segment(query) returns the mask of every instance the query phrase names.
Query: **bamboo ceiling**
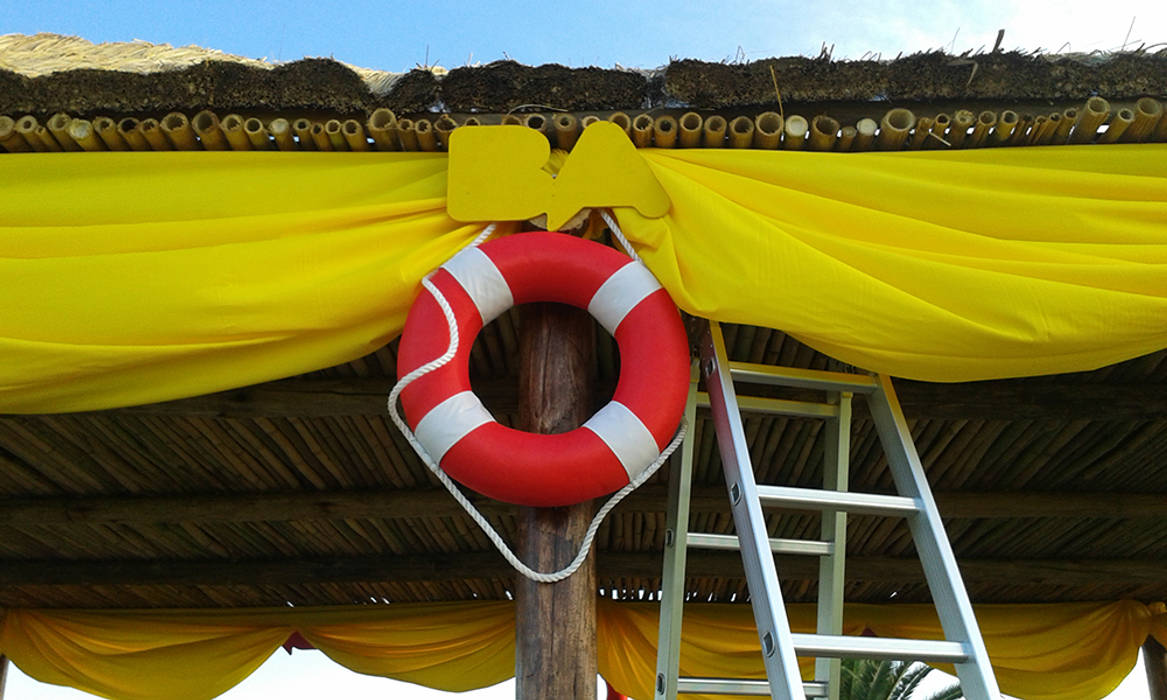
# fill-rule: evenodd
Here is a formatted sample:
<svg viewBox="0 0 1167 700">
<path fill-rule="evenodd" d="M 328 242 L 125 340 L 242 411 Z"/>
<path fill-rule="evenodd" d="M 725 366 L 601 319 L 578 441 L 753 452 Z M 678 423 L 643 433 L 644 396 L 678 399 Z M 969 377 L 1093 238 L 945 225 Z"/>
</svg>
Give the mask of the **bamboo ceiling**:
<svg viewBox="0 0 1167 700">
<path fill-rule="evenodd" d="M 567 148 L 587 118 L 610 118 L 626 127 L 637 145 L 857 150 L 1167 140 L 1161 102 L 1167 82 L 1167 54 L 1134 53 L 1096 61 L 996 53 L 962 57 L 928 54 L 888 62 L 776 59 L 739 66 L 680 61 L 653 73 L 519 66 L 513 63 L 403 74 L 359 74 L 336 62 L 318 59 L 271 67 L 185 50 L 157 51 L 146 45 L 123 46 L 119 64 L 72 41 L 45 36 L 0 40 L 0 115 L 0 151 L 206 148 L 439 150 L 455 125 L 518 119 Z M 287 380 L 184 401 L 83 414 L 0 417 L 0 607 L 172 607 L 335 604 L 508 597 L 512 572 L 413 455 L 384 413 L 397 347 L 393 344 L 355 362 Z M 973 598 L 977 602 L 1167 598 L 1167 355 L 1165 351 L 1092 372 L 1030 379 L 943 385 L 903 381 L 898 388 Z M 597 537 L 600 593 L 629 600 L 653 596 L 660 582 L 667 469 L 615 511 Z M 854 516 L 849 529 L 849 601 L 921 600 L 927 596 L 905 526 L 899 522 Z M 746 421 L 752 452 L 762 481 L 812 486 L 820 477 L 821 431 L 814 421 L 766 417 Z M 486 329 L 474 348 L 471 370 L 476 389 L 503 420 L 514 417 L 518 316 L 512 311 Z M 699 419 L 693 529 L 727 533 L 732 527 L 708 418 Z M 727 336 L 733 358 L 824 369 L 830 360 L 775 330 L 729 326 Z M 693 552 L 687 589 L 693 599 L 733 602 L 746 594 L 736 554 Z M 854 488 L 891 487 L 870 424 L 859 410 L 852 442 Z M 780 561 L 790 600 L 813 597 L 816 562 Z M 817 533 L 818 516 L 791 512 L 771 515 L 772 535 L 794 537 Z M 619 369 L 614 344 L 602 336 L 597 350 L 597 382 L 610 387 Z M 513 540 L 515 519 L 510 506 L 480 501 L 496 527 Z M 27 57 L 61 45 L 84 56 Z"/>
</svg>

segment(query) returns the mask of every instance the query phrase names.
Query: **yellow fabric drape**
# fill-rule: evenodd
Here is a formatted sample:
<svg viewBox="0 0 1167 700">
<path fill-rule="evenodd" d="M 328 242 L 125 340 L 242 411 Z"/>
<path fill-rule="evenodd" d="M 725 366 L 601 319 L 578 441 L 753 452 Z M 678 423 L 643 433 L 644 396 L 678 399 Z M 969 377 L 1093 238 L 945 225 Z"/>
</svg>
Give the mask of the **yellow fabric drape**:
<svg viewBox="0 0 1167 700">
<path fill-rule="evenodd" d="M 694 314 L 785 329 L 822 351 L 871 369 L 919 379 L 961 380 L 1082 370 L 1167 347 L 1167 144 L 991 149 L 970 151 L 840 154 L 722 150 L 641 151 L 672 200 L 672 211 L 662 219 L 645 220 L 631 210 L 618 211 L 621 222 L 679 305 Z M 58 412 L 101 408 L 196 395 L 318 369 L 366 354 L 398 333 L 419 279 L 469 240 L 482 227 L 458 224 L 444 214 L 446 156 L 442 154 L 179 153 L 21 154 L 0 162 L 0 412 Z"/>
<path fill-rule="evenodd" d="M 262 663 L 295 630 L 337 662 L 357 672 L 394 678 L 456 692 L 492 685 L 512 676 L 514 667 L 514 604 L 475 601 L 330 608 L 123 611 L 9 610 L 0 623 L 0 651 L 31 677 L 112 698 L 190 700 L 212 698 L 239 682 Z M 1029 700 L 1092 700 L 1107 695 L 1133 667 L 1140 644 L 1150 635 L 1167 640 L 1167 614 L 1162 606 L 1122 601 L 1113 603 L 977 606 L 976 612 L 1002 691 Z M 680 670 L 686 675 L 755 678 L 765 677 L 751 609 L 744 605 L 686 604 Z M 615 688 L 635 698 L 652 698 L 659 608 L 655 603 L 619 603 L 600 599 L 598 607 L 597 643 L 599 670 Z M 848 605 L 845 612 L 845 633 L 937 639 L 941 634 L 930 605 Z M 794 630 L 813 631 L 815 615 L 813 605 L 788 606 Z"/>
</svg>

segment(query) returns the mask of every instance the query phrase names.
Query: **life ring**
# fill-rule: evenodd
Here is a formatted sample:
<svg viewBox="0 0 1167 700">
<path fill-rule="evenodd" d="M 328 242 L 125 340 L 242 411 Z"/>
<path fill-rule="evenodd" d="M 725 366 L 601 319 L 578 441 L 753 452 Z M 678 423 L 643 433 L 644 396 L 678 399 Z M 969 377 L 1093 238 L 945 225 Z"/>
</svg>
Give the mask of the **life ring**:
<svg viewBox="0 0 1167 700">
<path fill-rule="evenodd" d="M 430 455 L 451 476 L 475 491 L 502 501 L 531 506 L 558 506 L 581 502 L 622 488 L 651 464 L 670 441 L 680 421 L 687 393 L 689 357 L 688 342 L 675 304 L 643 264 L 601 244 L 558 233 L 534 232 L 503 237 L 462 251 L 441 266 L 431 278 L 453 309 L 461 341 L 453 361 L 417 379 L 400 393 L 407 422 Z M 469 357 L 473 340 L 481 328 L 513 305 L 540 301 L 564 303 L 588 310 L 617 341 L 622 369 L 612 400 L 580 427 L 562 434 L 542 435 L 512 429 L 498 424 L 470 388 Z M 449 343 L 448 324 L 433 294 L 424 289 L 410 309 L 400 342 L 397 364 L 399 378 L 445 353 Z"/>
</svg>

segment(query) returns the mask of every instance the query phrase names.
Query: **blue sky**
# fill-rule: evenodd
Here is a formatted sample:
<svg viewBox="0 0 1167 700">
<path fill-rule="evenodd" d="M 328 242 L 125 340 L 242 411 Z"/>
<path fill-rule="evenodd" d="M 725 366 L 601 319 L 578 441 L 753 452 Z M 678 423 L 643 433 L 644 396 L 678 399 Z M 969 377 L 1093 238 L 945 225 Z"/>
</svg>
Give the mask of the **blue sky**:
<svg viewBox="0 0 1167 700">
<path fill-rule="evenodd" d="M 667 63 L 671 57 L 711 60 L 751 60 L 778 55 L 818 55 L 823 45 L 832 46 L 835 58 L 884 57 L 943 47 L 956 52 L 991 48 L 999 28 L 1006 29 L 1003 47 L 1090 52 L 1167 40 L 1167 1 L 1138 0 L 1101 10 L 1097 2 L 1082 0 L 1031 3 L 948 0 L 909 4 L 875 0 L 862 3 L 807 3 L 750 1 L 648 3 L 611 0 L 589 3 L 514 2 L 374 2 L 355 0 L 336 5 L 302 0 L 275 2 L 268 0 L 145 3 L 126 0 L 5 0 L 0 17 L 0 34 L 50 32 L 81 36 L 94 42 L 140 40 L 177 45 L 195 44 L 253 58 L 284 61 L 310 56 L 329 56 L 360 66 L 401 72 L 425 63 L 452 67 L 509 58 L 530 64 L 557 62 L 573 66 L 622 66 L 652 68 Z M 455 697 L 349 673 L 316 652 L 276 653 L 265 667 L 225 697 L 230 700 L 317 698 L 321 697 L 426 699 Z M 82 693 L 40 685 L 14 670 L 6 696 L 14 700 L 80 700 Z M 1147 697 L 1138 669 L 1128 689 L 1111 697 Z M 472 694 L 475 700 L 513 697 L 512 685 Z"/>
</svg>

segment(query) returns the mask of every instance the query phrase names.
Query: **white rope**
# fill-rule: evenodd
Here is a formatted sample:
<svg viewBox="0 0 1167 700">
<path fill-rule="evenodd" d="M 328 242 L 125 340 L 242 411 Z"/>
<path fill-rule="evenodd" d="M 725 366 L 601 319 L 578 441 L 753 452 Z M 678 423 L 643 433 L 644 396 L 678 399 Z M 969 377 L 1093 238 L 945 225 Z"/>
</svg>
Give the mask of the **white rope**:
<svg viewBox="0 0 1167 700">
<path fill-rule="evenodd" d="M 408 373 L 395 384 L 388 397 L 388 409 L 391 419 L 423 462 L 483 532 L 511 566 L 528 579 L 544 583 L 553 583 L 568 578 L 583 564 L 603 520 L 622 499 L 645 482 L 658 470 L 681 443 L 687 427 L 682 424 L 671 442 L 653 463 L 627 485 L 618 491 L 599 509 L 588 527 L 575 558 L 565 568 L 552 572 L 540 572 L 530 568 L 520 560 L 486 518 L 465 496 L 452 480 L 431 457 L 399 414 L 397 402 L 402 391 L 412 382 L 450 362 L 458 351 L 460 340 L 456 320 L 448 301 L 437 287 L 430 280 L 431 274 L 422 279 L 423 286 L 434 296 L 447 322 L 450 342 L 444 354 Z M 491 223 L 468 247 L 477 247 L 494 232 L 496 225 Z M 622 234 L 617 235 L 633 257 L 639 260 Z M 614 222 L 609 221 L 609 225 L 615 227 Z"/>
<path fill-rule="evenodd" d="M 618 240 L 629 256 L 638 262 L 643 263 L 640 257 L 622 231 L 609 210 L 601 209 L 600 214 L 612 233 Z"/>
</svg>

